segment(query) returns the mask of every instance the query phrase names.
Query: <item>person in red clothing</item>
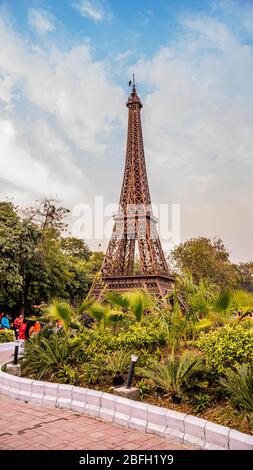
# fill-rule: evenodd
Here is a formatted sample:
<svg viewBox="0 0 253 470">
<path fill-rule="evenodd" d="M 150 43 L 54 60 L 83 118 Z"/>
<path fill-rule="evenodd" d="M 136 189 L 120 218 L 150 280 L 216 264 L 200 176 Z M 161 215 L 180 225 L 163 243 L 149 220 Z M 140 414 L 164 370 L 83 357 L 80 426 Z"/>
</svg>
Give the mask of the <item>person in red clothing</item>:
<svg viewBox="0 0 253 470">
<path fill-rule="evenodd" d="M 14 327 L 18 328 L 18 330 L 23 322 L 23 318 L 24 319 L 22 314 L 21 314 L 17 317 L 16 317 L 13 324 L 14 324 Z"/>
<path fill-rule="evenodd" d="M 25 319 L 24 319 L 19 328 L 19 339 L 21 340 L 25 340 L 26 338 L 25 334 L 27 323 Z"/>
<path fill-rule="evenodd" d="M 21 313 L 19 316 L 15 318 L 13 325 L 16 337 L 17 339 L 19 336 L 19 331 L 24 319 L 23 315 Z"/>
</svg>

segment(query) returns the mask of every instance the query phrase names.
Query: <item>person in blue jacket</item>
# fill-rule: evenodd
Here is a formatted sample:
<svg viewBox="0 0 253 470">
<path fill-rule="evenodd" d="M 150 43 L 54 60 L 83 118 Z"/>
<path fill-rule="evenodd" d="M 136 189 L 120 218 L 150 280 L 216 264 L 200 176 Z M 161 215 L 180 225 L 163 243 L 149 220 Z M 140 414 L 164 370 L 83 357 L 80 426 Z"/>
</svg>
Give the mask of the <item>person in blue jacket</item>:
<svg viewBox="0 0 253 470">
<path fill-rule="evenodd" d="M 10 329 L 9 315 L 8 313 L 4 313 L 1 320 L 1 328 L 6 329 Z"/>
</svg>

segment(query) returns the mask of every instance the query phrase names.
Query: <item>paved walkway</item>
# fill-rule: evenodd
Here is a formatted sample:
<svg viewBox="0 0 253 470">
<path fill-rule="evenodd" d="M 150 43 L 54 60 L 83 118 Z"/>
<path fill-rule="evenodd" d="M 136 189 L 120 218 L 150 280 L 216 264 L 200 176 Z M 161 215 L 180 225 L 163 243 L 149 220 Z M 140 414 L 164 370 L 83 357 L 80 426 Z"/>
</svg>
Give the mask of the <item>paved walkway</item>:
<svg viewBox="0 0 253 470">
<path fill-rule="evenodd" d="M 143 450 L 162 450 L 191 449 L 173 441 L 141 432 L 135 431 L 113 424 L 108 423 L 71 412 L 59 409 L 54 409 L 39 405 L 30 404 L 0 395 L 0 449 L 3 450 L 9 449 L 13 450 L 22 449 L 51 449 L 55 450 L 62 449 L 94 450 L 98 449 L 105 450 L 115 449 L 134 450 L 138 449 Z M 10 358 L 10 354 L 6 352 L 0 352 L 0 363 L 2 363 Z"/>
</svg>

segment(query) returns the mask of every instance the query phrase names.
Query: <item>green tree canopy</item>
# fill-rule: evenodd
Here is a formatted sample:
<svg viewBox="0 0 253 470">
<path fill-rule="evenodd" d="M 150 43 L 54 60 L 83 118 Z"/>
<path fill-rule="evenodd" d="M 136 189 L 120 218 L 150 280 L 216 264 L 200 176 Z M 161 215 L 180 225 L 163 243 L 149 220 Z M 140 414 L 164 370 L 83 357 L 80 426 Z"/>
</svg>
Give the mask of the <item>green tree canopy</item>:
<svg viewBox="0 0 253 470">
<path fill-rule="evenodd" d="M 193 281 L 197 283 L 203 280 L 207 280 L 213 283 L 220 288 L 225 289 L 234 287 L 238 282 L 238 276 L 236 268 L 229 260 L 229 253 L 225 247 L 221 239 L 214 240 L 204 237 L 200 237 L 191 239 L 179 245 L 172 251 L 171 256 L 172 261 L 175 263 L 177 269 L 184 275 L 192 276 Z"/>
<path fill-rule="evenodd" d="M 239 278 L 239 288 L 248 290 L 249 291 L 253 292 L 253 262 L 251 261 L 252 262 L 239 263 L 236 267 L 238 272 Z"/>
<path fill-rule="evenodd" d="M 73 237 L 62 237 L 61 230 L 65 228 L 64 219 L 68 210 L 57 206 L 57 200 L 47 199 L 32 209 L 21 211 L 10 202 L 0 202 L 0 305 L 10 307 L 14 306 L 19 307 L 23 306 L 27 309 L 31 305 L 49 301 L 56 297 L 65 299 L 75 303 L 81 302 L 88 292 L 91 283 L 96 273 L 100 269 L 103 257 L 102 253 L 92 253 L 84 241 Z"/>
<path fill-rule="evenodd" d="M 90 249 L 88 247 L 84 240 L 73 237 L 67 237 L 65 238 L 61 238 L 60 243 L 61 250 L 62 250 L 64 254 L 71 257 L 75 259 L 86 261 L 91 257 L 92 253 Z"/>
</svg>

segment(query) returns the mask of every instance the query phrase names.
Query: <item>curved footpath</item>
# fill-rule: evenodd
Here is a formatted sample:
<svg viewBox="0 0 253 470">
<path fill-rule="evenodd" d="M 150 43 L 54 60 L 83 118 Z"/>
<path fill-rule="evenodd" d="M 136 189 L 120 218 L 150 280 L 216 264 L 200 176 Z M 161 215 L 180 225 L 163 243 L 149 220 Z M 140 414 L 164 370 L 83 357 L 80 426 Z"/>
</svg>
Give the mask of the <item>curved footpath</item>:
<svg viewBox="0 0 253 470">
<path fill-rule="evenodd" d="M 0 405 L 0 448 L 5 449 L 31 448 L 42 449 L 122 449 L 135 450 L 182 449 L 253 450 L 253 436 L 248 435 L 194 416 L 172 410 L 151 405 L 138 401 L 131 400 L 115 395 L 81 387 L 33 380 L 22 377 L 16 377 L 0 370 Z M 14 349 L 14 343 L 5 343 L 0 346 L 0 364 L 10 360 Z"/>
<path fill-rule="evenodd" d="M 181 444 L 170 439 L 155 436 L 123 427 L 115 424 L 109 423 L 81 415 L 77 413 L 57 408 L 51 408 L 37 404 L 29 403 L 2 395 L 0 395 L 0 450 L 10 450 L 29 449 L 44 450 L 51 449 L 56 450 L 61 449 L 76 450 L 94 450 L 98 449 L 105 450 L 117 449 L 130 450 L 176 450 L 191 449 L 192 447 Z M 8 351 L 0 351 L 0 364 L 10 360 L 13 355 Z"/>
</svg>

